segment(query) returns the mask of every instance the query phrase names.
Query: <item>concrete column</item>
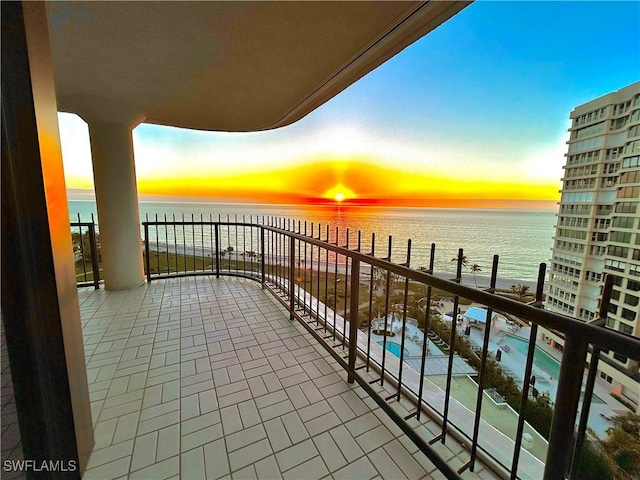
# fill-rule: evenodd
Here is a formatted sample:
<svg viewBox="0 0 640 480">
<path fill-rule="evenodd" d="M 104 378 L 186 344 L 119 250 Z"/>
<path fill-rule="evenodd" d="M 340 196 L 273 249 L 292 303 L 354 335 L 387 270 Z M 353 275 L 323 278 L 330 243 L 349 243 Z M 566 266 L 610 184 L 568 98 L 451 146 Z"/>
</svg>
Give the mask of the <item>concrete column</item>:
<svg viewBox="0 0 640 480">
<path fill-rule="evenodd" d="M 139 210 L 131 128 L 127 124 L 96 122 L 90 121 L 89 127 L 99 228 L 99 232 L 105 288 L 109 290 L 124 290 L 142 285 L 145 281 L 143 265 Z"/>
<path fill-rule="evenodd" d="M 2 317 L 13 382 L 24 457 L 39 466 L 44 461 L 60 462 L 58 470 L 38 474 L 31 469 L 26 474 L 26 478 L 78 478 L 87 465 L 94 443 L 92 420 L 68 213 L 65 183 L 58 129 L 56 98 L 45 7 L 44 2 L 1 2 L 2 40 L 1 44 L 2 86 L 2 155 L 1 170 L 2 236 L 0 261 Z M 25 476 L 14 472 L 10 477 Z"/>
</svg>

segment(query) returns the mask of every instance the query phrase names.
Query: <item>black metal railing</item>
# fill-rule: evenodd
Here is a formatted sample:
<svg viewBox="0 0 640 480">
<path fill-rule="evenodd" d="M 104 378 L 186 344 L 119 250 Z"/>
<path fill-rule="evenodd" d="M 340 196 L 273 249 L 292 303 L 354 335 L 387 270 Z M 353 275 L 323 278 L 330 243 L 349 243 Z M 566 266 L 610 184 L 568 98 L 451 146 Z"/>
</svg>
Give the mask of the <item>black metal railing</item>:
<svg viewBox="0 0 640 480">
<path fill-rule="evenodd" d="M 100 281 L 100 254 L 96 231 L 96 227 L 92 217 L 92 222 L 82 222 L 78 213 L 78 222 L 71 222 L 70 225 L 72 238 L 74 261 L 76 272 L 76 282 L 79 287 L 90 286 L 94 286 L 95 289 L 99 289 Z"/>
<path fill-rule="evenodd" d="M 460 284 L 465 252 L 458 252 L 455 277 L 451 280 L 434 274 L 435 245 L 431 246 L 429 268 L 411 269 L 411 241 L 407 246 L 406 262 L 399 264 L 391 262 L 392 238 L 388 239 L 387 257 L 377 258 L 375 234 L 365 251 L 361 235 L 283 218 L 229 218 L 154 219 L 143 222 L 146 280 L 187 275 L 227 275 L 247 277 L 260 282 L 288 309 L 291 319 L 297 319 L 346 370 L 349 382 L 357 382 L 447 478 L 456 478 L 467 469 L 473 471 L 478 459 L 510 478 L 562 479 L 568 474 L 575 479 L 586 431 L 600 351 L 606 349 L 640 361 L 640 339 L 604 328 L 613 277 L 607 277 L 597 322 L 587 323 L 541 309 L 546 265 L 540 265 L 534 301 L 526 304 L 498 294 L 498 256 L 494 256 L 489 289 L 481 290 Z M 530 328 L 525 365 L 511 437 L 499 432 L 482 415 L 488 401 L 485 394 L 498 359 L 490 349 L 491 325 L 495 312 L 517 319 Z M 537 457 L 521 445 L 526 431 L 533 431 L 526 420 L 532 401 L 535 345 L 539 326 L 562 333 L 565 338 L 546 453 Z M 460 355 L 468 346 L 467 333 L 459 330 L 458 307 L 463 303 L 483 306 L 487 315 L 480 327 L 481 343 L 463 359 Z M 450 435 L 467 447 L 469 460 L 455 469 L 437 454 L 434 443 L 446 444 Z M 473 400 L 466 407 L 456 394 L 458 374 L 469 362 L 475 365 L 476 392 Z M 435 297 L 452 296 L 452 317 L 447 325 L 431 307 Z M 436 420 L 440 431 L 428 439 L 419 433 L 421 422 Z M 422 331 L 418 352 L 407 351 L 407 331 Z M 446 365 L 444 381 L 436 388 L 437 379 L 425 371 L 435 364 Z M 410 399 L 415 409 L 403 417 L 393 406 L 402 399 Z M 438 344 L 443 346 L 443 354 L 433 356 Z M 585 367 L 589 367 L 582 399 Z M 399 343 L 388 340 L 397 334 L 401 336 Z"/>
</svg>

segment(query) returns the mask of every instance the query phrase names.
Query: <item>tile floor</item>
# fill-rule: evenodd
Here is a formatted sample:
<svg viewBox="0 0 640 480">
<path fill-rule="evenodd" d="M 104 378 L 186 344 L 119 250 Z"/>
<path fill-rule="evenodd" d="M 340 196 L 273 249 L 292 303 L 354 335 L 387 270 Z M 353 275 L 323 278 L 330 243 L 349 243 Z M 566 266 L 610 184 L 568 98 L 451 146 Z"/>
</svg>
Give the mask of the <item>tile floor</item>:
<svg viewBox="0 0 640 480">
<path fill-rule="evenodd" d="M 291 322 L 283 308 L 254 281 L 233 278 L 193 277 L 158 281 L 127 292 L 109 292 L 87 288 L 79 290 L 90 395 L 95 432 L 95 446 L 84 479 L 159 478 L 356 479 L 445 478 L 414 445 L 362 389 L 346 382 L 346 373 L 298 322 Z M 434 445 L 455 469 L 469 458 L 461 445 L 447 441 L 447 445 Z M 476 473 L 466 471 L 462 478 L 497 478 L 492 472 L 476 464 Z M 437 424 L 417 425 L 430 438 L 437 430 Z M 403 402 L 393 403 L 400 413 L 407 413 L 412 406 Z"/>
<path fill-rule="evenodd" d="M 1 355 L 0 359 L 1 369 L 2 394 L 1 437 L 1 450 L 2 470 L 1 477 L 5 480 L 20 480 L 26 478 L 25 473 L 18 470 L 4 469 L 5 461 L 19 461 L 24 459 L 20 434 L 14 394 L 14 390 L 9 362 L 9 356 L 4 333 L 4 323 L 0 321 L 0 347 Z"/>
</svg>

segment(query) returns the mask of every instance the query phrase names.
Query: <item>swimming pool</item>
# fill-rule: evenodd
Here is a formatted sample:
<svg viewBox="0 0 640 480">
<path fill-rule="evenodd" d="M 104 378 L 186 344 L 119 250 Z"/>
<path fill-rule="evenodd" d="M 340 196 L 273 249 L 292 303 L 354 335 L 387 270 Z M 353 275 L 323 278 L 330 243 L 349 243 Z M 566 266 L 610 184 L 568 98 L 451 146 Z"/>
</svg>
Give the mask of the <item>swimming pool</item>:
<svg viewBox="0 0 640 480">
<path fill-rule="evenodd" d="M 534 356 L 534 365 L 543 370 L 556 379 L 559 377 L 560 366 L 559 362 L 538 347 L 536 345 Z M 528 352 L 528 341 L 519 337 L 508 335 L 505 338 L 506 342 L 505 343 L 515 348 L 524 355 L 526 356 Z"/>
<path fill-rule="evenodd" d="M 534 365 L 548 373 L 556 379 L 559 377 L 560 363 L 537 346 L 536 345 L 534 356 Z M 519 337 L 511 335 L 506 335 L 505 339 L 507 344 L 515 348 L 526 356 L 528 352 L 528 341 Z M 594 393 L 592 396 L 592 403 L 606 403 Z M 583 391 L 581 394 L 581 400 L 584 394 Z"/>
<path fill-rule="evenodd" d="M 400 344 L 393 342 L 387 341 L 386 344 L 386 350 L 393 354 L 395 356 L 399 358 L 400 358 L 401 346 Z M 405 357 L 409 355 L 409 353 L 407 349 L 405 347 L 404 351 L 404 355 Z M 379 341 L 378 344 L 382 346 L 384 343 L 383 341 Z"/>
</svg>

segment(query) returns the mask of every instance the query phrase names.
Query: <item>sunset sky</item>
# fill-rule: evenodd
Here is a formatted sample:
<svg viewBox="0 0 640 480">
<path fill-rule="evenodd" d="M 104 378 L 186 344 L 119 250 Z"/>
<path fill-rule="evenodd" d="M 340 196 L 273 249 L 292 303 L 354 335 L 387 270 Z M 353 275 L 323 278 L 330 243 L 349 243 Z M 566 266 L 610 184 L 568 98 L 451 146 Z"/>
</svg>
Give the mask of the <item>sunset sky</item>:
<svg viewBox="0 0 640 480">
<path fill-rule="evenodd" d="M 271 131 L 252 133 L 214 133 L 142 124 L 133 133 L 138 186 L 142 200 L 145 194 L 258 202 L 296 203 L 340 200 L 360 204 L 444 206 L 500 206 L 556 208 L 566 145 L 569 113 L 575 106 L 640 80 L 640 2 L 500 2 L 478 1 L 294 125 Z M 89 139 L 86 123 L 73 114 L 59 114 L 67 188 L 93 188 Z"/>
</svg>

